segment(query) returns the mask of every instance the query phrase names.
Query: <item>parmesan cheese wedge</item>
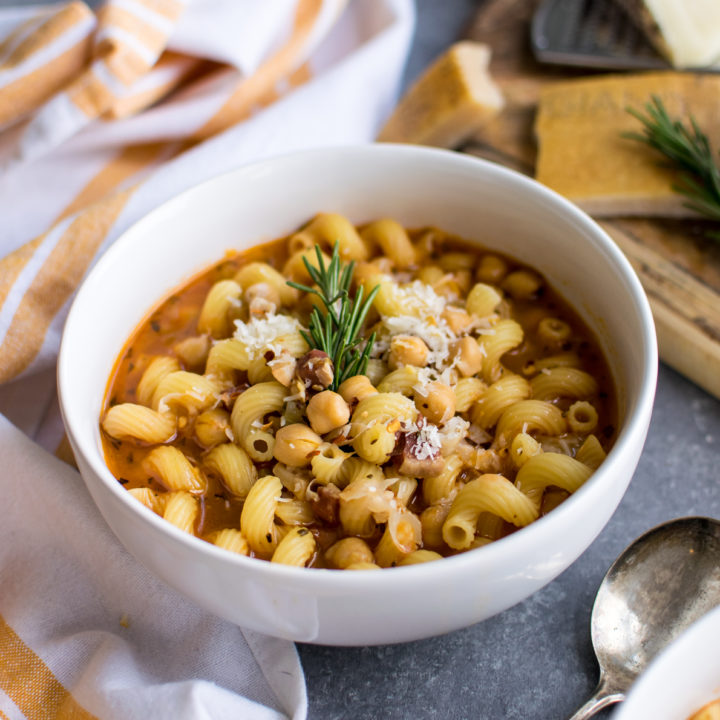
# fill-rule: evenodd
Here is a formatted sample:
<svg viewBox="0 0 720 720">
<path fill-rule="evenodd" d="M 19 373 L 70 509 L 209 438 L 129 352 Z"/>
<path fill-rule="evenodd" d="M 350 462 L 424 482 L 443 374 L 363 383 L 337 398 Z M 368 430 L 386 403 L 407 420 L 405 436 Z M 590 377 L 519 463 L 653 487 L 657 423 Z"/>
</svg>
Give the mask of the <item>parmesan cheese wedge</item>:
<svg viewBox="0 0 720 720">
<path fill-rule="evenodd" d="M 688 68 L 709 66 L 720 59 L 720 2 L 716 0 L 617 0 L 655 46 L 676 68 Z"/>
<path fill-rule="evenodd" d="M 489 74 L 490 49 L 486 45 L 469 41 L 457 43 L 433 63 L 408 91 L 379 135 L 378 140 L 388 142 L 401 142 L 450 148 L 458 145 L 471 136 L 489 119 L 504 107 L 502 95 Z"/>
<path fill-rule="evenodd" d="M 535 128 L 538 145 L 536 178 L 577 204 L 591 214 L 601 217 L 628 215 L 676 217 L 693 216 L 693 212 L 683 206 L 684 198 L 672 190 L 678 176 L 661 154 L 639 142 L 622 137 L 622 132 L 641 132 L 642 125 L 625 110 L 629 106 L 642 111 L 653 93 L 661 98 L 670 116 L 686 118 L 691 112 L 716 148 L 720 147 L 720 128 L 716 120 L 720 115 L 720 77 L 712 75 L 694 75 L 671 72 L 632 75 L 607 76 L 556 83 L 546 87 L 541 93 Z"/>
</svg>

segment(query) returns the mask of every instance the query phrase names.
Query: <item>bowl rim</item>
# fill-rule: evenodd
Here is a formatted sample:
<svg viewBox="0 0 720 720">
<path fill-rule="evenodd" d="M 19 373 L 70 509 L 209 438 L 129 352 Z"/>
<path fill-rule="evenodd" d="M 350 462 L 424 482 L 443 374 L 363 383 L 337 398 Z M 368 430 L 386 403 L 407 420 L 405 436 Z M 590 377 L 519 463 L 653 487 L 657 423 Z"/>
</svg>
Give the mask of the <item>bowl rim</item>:
<svg viewBox="0 0 720 720">
<path fill-rule="evenodd" d="M 615 471 L 618 458 L 634 443 L 642 444 L 652 410 L 658 367 L 657 342 L 649 303 L 638 278 L 628 260 L 607 233 L 583 211 L 553 190 L 518 172 L 483 159 L 442 149 L 391 143 L 374 143 L 363 145 L 336 146 L 289 152 L 237 167 L 196 184 L 166 200 L 125 229 L 102 255 L 84 278 L 72 302 L 63 331 L 57 366 L 57 381 L 59 404 L 68 436 L 102 484 L 132 512 L 139 513 L 154 528 L 187 548 L 207 554 L 216 561 L 237 566 L 241 570 L 258 574 L 271 581 L 289 580 L 298 589 L 325 583 L 339 592 L 349 589 L 403 584 L 425 576 L 430 565 L 434 574 L 455 574 L 467 567 L 487 564 L 495 566 L 544 533 L 547 526 L 558 524 L 561 517 L 571 513 L 589 490 Z M 436 562 L 384 568 L 382 573 L 344 572 L 321 568 L 299 568 L 271 563 L 229 552 L 176 528 L 131 496 L 111 473 L 94 438 L 76 435 L 72 395 L 67 388 L 71 371 L 70 353 L 82 334 L 74 330 L 92 280 L 126 251 L 124 245 L 146 225 L 151 225 L 176 212 L 187 196 L 234 176 L 239 178 L 271 168 L 275 173 L 285 163 L 306 162 L 312 164 L 317 157 L 342 155 L 349 164 L 357 157 L 395 157 L 398 162 L 417 161 L 464 168 L 513 183 L 524 194 L 535 195 L 583 231 L 614 266 L 634 301 L 633 310 L 638 315 L 643 332 L 637 343 L 641 349 L 643 381 L 632 406 L 626 409 L 616 441 L 602 465 L 586 483 L 550 513 L 512 534 L 478 549 L 465 551 Z"/>
<path fill-rule="evenodd" d="M 688 690 L 707 696 L 713 696 L 705 700 L 703 705 L 684 712 L 683 720 L 698 712 L 708 703 L 720 700 L 720 679 L 715 680 L 714 691 L 699 693 L 698 688 L 705 688 L 707 684 L 697 679 L 689 687 L 676 677 L 679 666 L 689 662 L 691 667 L 697 667 L 698 649 L 707 648 L 720 633 L 720 605 L 710 610 L 699 618 L 661 650 L 644 671 L 632 684 L 625 700 L 613 715 L 616 720 L 629 720 L 632 713 L 644 710 L 641 706 L 648 697 L 657 695 L 659 686 L 665 687 L 662 681 L 671 674 L 676 679 L 672 689 L 673 697 L 677 697 L 678 689 L 688 696 Z M 698 678 L 694 672 L 693 677 Z"/>
</svg>

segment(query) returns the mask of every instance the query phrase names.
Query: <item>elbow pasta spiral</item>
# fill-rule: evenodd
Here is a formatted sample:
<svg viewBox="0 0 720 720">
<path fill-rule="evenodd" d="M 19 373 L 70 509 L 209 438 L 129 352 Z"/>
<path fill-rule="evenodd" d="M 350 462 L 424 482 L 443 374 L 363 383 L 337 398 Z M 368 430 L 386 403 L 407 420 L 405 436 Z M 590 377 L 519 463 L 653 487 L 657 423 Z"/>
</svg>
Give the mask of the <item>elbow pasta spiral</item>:
<svg viewBox="0 0 720 720">
<path fill-rule="evenodd" d="M 267 414 L 280 411 L 283 407 L 286 390 L 281 384 L 273 381 L 256 384 L 243 392 L 236 400 L 231 415 L 231 423 L 233 431 L 235 437 L 251 458 L 264 461 L 272 458 L 275 439 L 271 434 L 265 431 L 262 425 L 262 418 Z"/>
<path fill-rule="evenodd" d="M 322 245 L 331 249 L 334 243 L 339 243 L 340 257 L 344 260 L 352 260 L 359 261 L 367 259 L 367 249 L 356 229 L 345 216 L 334 213 L 319 213 L 302 231 L 309 235 Z"/>
<path fill-rule="evenodd" d="M 198 495 L 204 493 L 206 486 L 205 479 L 199 470 L 193 466 L 181 451 L 171 446 L 160 446 L 153 449 L 146 457 L 143 464 L 147 471 L 158 476 L 162 484 L 170 490 L 180 491 L 181 490 Z"/>
<path fill-rule="evenodd" d="M 235 553 L 246 556 L 250 554 L 250 548 L 247 541 L 239 530 L 232 528 L 224 528 L 216 533 L 210 541 L 216 546 Z"/>
<path fill-rule="evenodd" d="M 350 458 L 350 454 L 340 449 L 337 445 L 325 442 L 318 446 L 317 453 L 312 458 L 310 462 L 313 475 L 316 480 L 324 485 L 332 483 L 339 487 L 343 487 L 347 483 L 343 481 L 342 474 L 342 469 L 346 459 Z"/>
<path fill-rule="evenodd" d="M 382 536 L 375 549 L 374 555 L 376 564 L 382 567 L 390 567 L 398 564 L 405 557 L 416 550 L 420 541 L 421 533 L 420 524 L 416 515 L 406 511 L 398 511 L 393 515 L 388 523 Z"/>
<path fill-rule="evenodd" d="M 112 438 L 123 439 L 129 438 L 152 444 L 169 442 L 175 435 L 177 424 L 177 417 L 171 413 L 162 413 L 147 407 L 130 403 L 122 403 L 109 409 L 102 423 L 103 428 Z"/>
<path fill-rule="evenodd" d="M 247 345 L 234 338 L 221 340 L 213 345 L 210 349 L 207 364 L 207 373 L 209 376 L 224 377 L 235 370 L 248 370 L 253 359 L 253 355 Z"/>
<path fill-rule="evenodd" d="M 579 399 L 585 399 L 597 394 L 597 382 L 590 374 L 577 368 L 569 367 L 557 367 L 540 372 L 530 383 L 533 398 L 541 400 L 549 400 L 554 398 L 567 397 Z"/>
<path fill-rule="evenodd" d="M 487 391 L 481 396 L 472 409 L 472 420 L 482 428 L 486 430 L 495 426 L 504 410 L 529 397 L 531 392 L 530 384 L 525 379 L 518 375 L 508 373 L 499 380 L 488 387 Z"/>
<path fill-rule="evenodd" d="M 311 504 L 307 501 L 298 499 L 284 498 L 280 497 L 275 513 L 277 519 L 281 520 L 284 525 L 309 525 L 313 523 L 315 519 Z"/>
<path fill-rule="evenodd" d="M 178 371 L 166 374 L 158 384 L 153 395 L 152 406 L 162 412 L 169 408 L 181 408 L 188 412 L 200 412 L 208 408 L 215 403 L 219 389 L 218 385 L 209 378 L 198 374 L 185 371 Z"/>
<path fill-rule="evenodd" d="M 572 457 L 557 453 L 546 452 L 533 457 L 521 467 L 517 475 L 516 482 L 517 488 L 529 498 L 538 508 L 545 488 L 551 485 L 561 488 L 569 492 L 575 492 L 588 479 L 592 472 L 590 468 Z"/>
<path fill-rule="evenodd" d="M 586 401 L 579 401 L 572 404 L 568 409 L 566 414 L 567 422 L 571 432 L 579 434 L 587 434 L 592 432 L 596 429 L 598 421 L 598 415 L 593 405 Z"/>
<path fill-rule="evenodd" d="M 201 309 L 197 324 L 198 332 L 205 333 L 217 338 L 226 336 L 230 333 L 232 325 L 231 310 L 238 308 L 241 304 L 242 287 L 234 280 L 223 280 L 216 283 L 210 290 Z"/>
<path fill-rule="evenodd" d="M 361 237 L 371 248 L 379 247 L 385 255 L 391 259 L 396 268 L 404 269 L 416 263 L 416 252 L 405 229 L 397 221 L 390 219 L 382 219 L 369 224 L 361 231 Z"/>
<path fill-rule="evenodd" d="M 414 391 L 414 386 L 418 381 L 418 372 L 416 367 L 407 365 L 391 372 L 384 376 L 377 386 L 378 393 L 398 393 L 408 397 L 412 396 Z"/>
<path fill-rule="evenodd" d="M 240 528 L 252 551 L 263 554 L 271 554 L 277 546 L 277 534 L 274 522 L 275 512 L 282 490 L 282 484 L 278 477 L 269 475 L 261 478 L 253 485 L 248 494 L 244 503 L 240 519 Z"/>
<path fill-rule="evenodd" d="M 199 512 L 198 499 L 190 493 L 183 490 L 179 490 L 169 493 L 163 513 L 163 518 L 181 530 L 189 534 L 194 534 L 195 525 Z"/>
<path fill-rule="evenodd" d="M 483 547 L 551 511 L 584 484 L 605 459 L 616 433 L 616 398 L 610 374 L 596 341 L 579 318 L 534 269 L 433 228 L 409 229 L 391 218 L 370 218 L 360 227 L 337 213 L 319 213 L 298 230 L 264 249 L 227 257 L 154 309 L 118 358 L 100 422 L 102 442 L 110 469 L 136 500 L 181 530 L 226 551 L 279 565 L 367 570 L 431 562 L 451 554 Z M 368 350 L 367 365 L 343 366 L 338 354 L 344 340 L 320 296 L 333 284 L 343 288 L 329 304 L 335 313 L 349 312 L 356 292 L 378 290 L 344 359 Z M 341 265 L 329 268 L 336 242 Z M 288 280 L 316 289 L 317 293 L 288 285 Z"/>
<path fill-rule="evenodd" d="M 289 306 L 293 305 L 297 301 L 298 295 L 298 291 L 290 287 L 286 283 L 286 278 L 280 273 L 267 263 L 257 262 L 246 264 L 235 276 L 235 281 L 243 288 L 247 288 L 260 283 L 265 283 L 275 290 L 280 299 L 282 305 Z"/>
<path fill-rule="evenodd" d="M 585 440 L 577 452 L 576 459 L 593 470 L 596 470 L 606 458 L 606 454 L 599 441 L 596 436 L 591 434 Z"/>
<path fill-rule="evenodd" d="M 497 289 L 490 285 L 483 283 L 477 283 L 472 288 L 466 300 L 466 308 L 469 314 L 479 317 L 486 317 L 492 314 L 502 300 L 502 295 Z"/>
<path fill-rule="evenodd" d="M 311 558 L 315 550 L 316 544 L 313 535 L 305 528 L 293 528 L 279 543 L 271 558 L 271 562 L 299 567 L 304 567 Z"/>
<path fill-rule="evenodd" d="M 456 480 L 464 465 L 464 463 L 458 455 L 453 455 L 446 461 L 442 472 L 435 476 L 426 478 L 423 483 L 423 497 L 427 505 L 434 505 L 444 499 L 452 499 L 456 485 Z"/>
<path fill-rule="evenodd" d="M 455 396 L 455 410 L 460 413 L 467 412 L 473 405 L 478 400 L 485 394 L 487 387 L 483 381 L 478 378 L 470 377 L 460 379 L 453 388 Z"/>
<path fill-rule="evenodd" d="M 236 497 L 245 498 L 257 479 L 257 469 L 246 452 L 236 445 L 229 443 L 224 443 L 214 447 L 205 457 L 204 466 L 218 474 L 226 488 Z"/>
<path fill-rule="evenodd" d="M 469 482 L 462 488 L 453 502 L 442 531 L 445 542 L 452 548 L 458 550 L 467 548 L 473 541 L 479 516 L 483 512 L 489 512 L 516 526 L 525 526 L 537 519 L 538 511 L 532 501 L 509 481 L 500 475 L 492 474 L 485 474 Z"/>
<path fill-rule="evenodd" d="M 145 406 L 151 406 L 154 395 L 158 385 L 164 377 L 181 369 L 180 364 L 177 358 L 164 356 L 160 356 L 153 359 L 148 366 L 142 376 L 138 384 L 136 393 L 138 403 Z"/>
<path fill-rule="evenodd" d="M 522 327 L 515 321 L 510 319 L 501 320 L 493 327 L 492 334 L 485 335 L 482 342 L 485 352 L 482 371 L 485 382 L 489 383 L 497 381 L 501 377 L 503 370 L 500 360 L 505 353 L 521 344 L 523 340 L 524 334 Z"/>
<path fill-rule="evenodd" d="M 505 410 L 501 416 L 496 429 L 496 436 L 500 444 L 509 444 L 518 433 L 537 432 L 544 435 L 561 435 L 566 429 L 566 422 L 559 408 L 546 401 L 529 399 L 517 402 Z"/>
</svg>

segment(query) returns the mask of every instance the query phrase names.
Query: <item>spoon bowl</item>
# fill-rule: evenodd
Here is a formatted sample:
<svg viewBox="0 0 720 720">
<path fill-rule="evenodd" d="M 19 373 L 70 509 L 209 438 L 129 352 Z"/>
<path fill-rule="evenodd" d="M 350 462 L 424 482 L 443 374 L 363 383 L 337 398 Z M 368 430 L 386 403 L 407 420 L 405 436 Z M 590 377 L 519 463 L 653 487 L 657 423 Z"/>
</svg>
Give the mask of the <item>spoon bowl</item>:
<svg viewBox="0 0 720 720">
<path fill-rule="evenodd" d="M 655 656 L 694 622 L 720 603 L 720 522 L 709 518 L 691 517 L 673 520 L 653 528 L 632 543 L 617 559 L 609 569 L 598 590 L 591 617 L 591 633 L 593 646 L 600 666 L 600 680 L 593 695 L 569 720 L 584 720 L 610 704 L 623 700 L 629 687 Z"/>
</svg>

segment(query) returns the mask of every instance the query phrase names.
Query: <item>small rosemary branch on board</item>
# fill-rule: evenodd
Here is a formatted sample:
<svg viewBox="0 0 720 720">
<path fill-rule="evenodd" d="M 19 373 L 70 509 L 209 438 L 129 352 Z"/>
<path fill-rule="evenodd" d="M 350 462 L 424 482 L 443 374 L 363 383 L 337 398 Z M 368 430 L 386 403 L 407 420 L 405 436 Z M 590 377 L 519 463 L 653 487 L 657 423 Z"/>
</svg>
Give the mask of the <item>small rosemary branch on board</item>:
<svg viewBox="0 0 720 720">
<path fill-rule="evenodd" d="M 714 221 L 720 222 L 720 171 L 707 135 L 700 128 L 691 114 L 689 128 L 679 120 L 670 118 L 661 99 L 654 94 L 645 106 L 645 115 L 636 109 L 628 107 L 627 111 L 643 124 L 643 133 L 623 133 L 624 137 L 642 142 L 657 150 L 668 158 L 682 171 L 679 183 L 672 188 L 687 198 L 685 206 Z M 720 231 L 708 234 L 720 241 Z"/>
<path fill-rule="evenodd" d="M 320 247 L 315 246 L 318 263 L 317 269 L 304 257 L 303 262 L 317 289 L 288 280 L 288 285 L 299 290 L 318 296 L 325 308 L 324 314 L 316 305 L 310 316 L 309 332 L 301 331 L 304 338 L 309 345 L 326 353 L 333 363 L 334 377 L 331 389 L 336 390 L 345 379 L 365 372 L 376 334 L 371 334 L 362 350 L 358 349 L 364 340 L 359 334 L 366 316 L 379 289 L 377 285 L 365 299 L 362 285 L 357 290 L 354 298 L 350 296 L 350 286 L 355 265 L 354 260 L 343 266 L 340 261 L 339 246 L 336 242 L 330 262 L 326 267 Z"/>
</svg>

